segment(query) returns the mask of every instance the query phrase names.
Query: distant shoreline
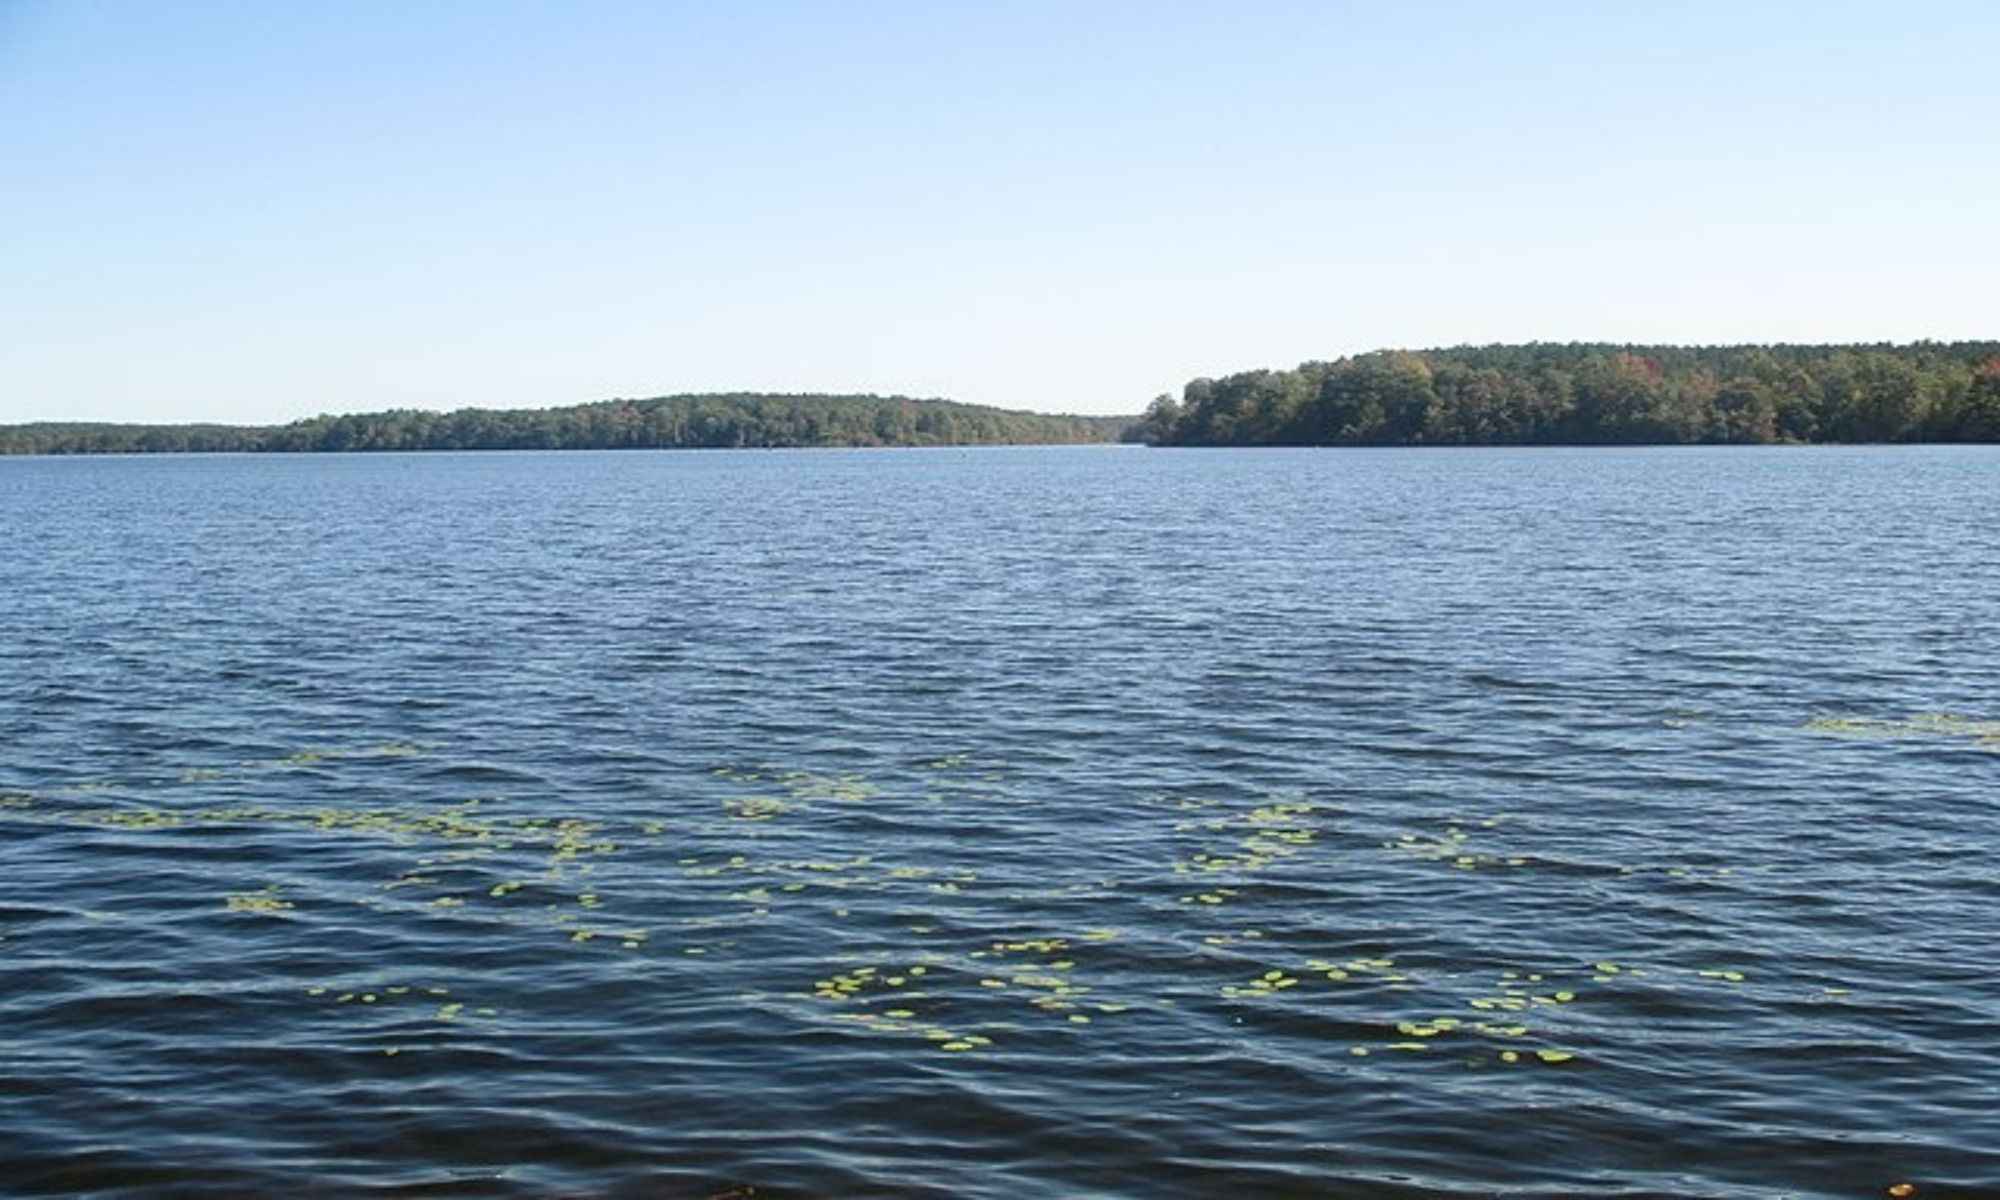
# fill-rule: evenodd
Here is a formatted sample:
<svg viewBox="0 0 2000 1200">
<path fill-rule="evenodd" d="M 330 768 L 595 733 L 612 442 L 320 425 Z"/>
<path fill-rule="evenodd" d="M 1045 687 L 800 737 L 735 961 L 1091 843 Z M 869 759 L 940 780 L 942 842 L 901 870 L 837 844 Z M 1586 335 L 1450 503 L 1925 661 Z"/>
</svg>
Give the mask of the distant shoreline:
<svg viewBox="0 0 2000 1200">
<path fill-rule="evenodd" d="M 1279 370 L 1251 371 L 1189 382 L 1179 398 L 1164 394 L 1153 401 L 1134 435 L 1155 445 L 1214 446 L 1625 445 L 2000 442 L 2000 341 L 1907 344 L 1686 346 L 1556 343 L 1382 351 Z"/>
<path fill-rule="evenodd" d="M 0 452 L 0 459 L 163 458 L 303 458 L 343 456 L 414 456 L 546 454 L 697 454 L 760 452 L 777 453 L 810 452 L 983 450 L 1085 449 L 1126 450 L 1165 449 L 1213 449 L 1209 447 L 1149 447 L 1138 441 L 1026 441 L 904 444 L 845 444 L 710 446 L 692 446 L 437 448 L 294 450 L 263 449 L 76 450 Z M 1271 447 L 1267 449 L 1298 449 L 1302 447 Z"/>
<path fill-rule="evenodd" d="M 1161 395 L 1139 416 L 1059 415 L 901 396 L 743 393 L 688 394 L 537 409 L 392 410 L 316 417 L 273 426 L 48 422 L 0 426 L 0 455 L 671 449 L 903 448 L 1132 442 L 1169 447 L 1573 446 L 2000 443 L 2000 341 L 1907 344 L 1682 346 L 1597 343 L 1538 343 L 1385 351 L 1190 381 L 1179 397 Z"/>
<path fill-rule="evenodd" d="M 683 449 L 900 448 L 970 446 L 1114 443 L 1130 431 L 1138 418 L 1053 415 L 907 397 L 730 393 L 613 400 L 558 408 L 526 410 L 459 409 L 454 411 L 394 410 L 312 418 L 271 427 L 210 424 L 164 425 L 48 422 L 0 426 L 0 455 L 100 455 L 104 454 Z"/>
</svg>

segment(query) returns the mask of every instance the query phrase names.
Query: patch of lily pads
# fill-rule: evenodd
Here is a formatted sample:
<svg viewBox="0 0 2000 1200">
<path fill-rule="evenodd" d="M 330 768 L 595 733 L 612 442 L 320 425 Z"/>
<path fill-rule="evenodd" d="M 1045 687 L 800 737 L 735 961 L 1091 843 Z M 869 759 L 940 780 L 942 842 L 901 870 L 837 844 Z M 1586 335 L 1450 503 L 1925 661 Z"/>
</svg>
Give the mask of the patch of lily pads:
<svg viewBox="0 0 2000 1200">
<path fill-rule="evenodd" d="M 1969 741 L 1980 748 L 2000 750 L 2000 720 L 1974 718 L 1948 713 L 1927 713 L 1899 719 L 1888 719 L 1830 715 L 1811 718 L 1803 727 L 1807 732 L 1858 740 L 1954 739 Z"/>
</svg>

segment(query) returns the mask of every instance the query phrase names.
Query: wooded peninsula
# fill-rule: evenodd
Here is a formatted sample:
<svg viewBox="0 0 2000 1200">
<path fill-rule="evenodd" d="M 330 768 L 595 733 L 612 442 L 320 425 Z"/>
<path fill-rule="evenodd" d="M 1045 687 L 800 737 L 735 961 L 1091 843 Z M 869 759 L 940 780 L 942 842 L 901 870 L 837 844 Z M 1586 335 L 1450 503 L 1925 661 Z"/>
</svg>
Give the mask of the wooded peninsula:
<svg viewBox="0 0 2000 1200">
<path fill-rule="evenodd" d="M 49 423 L 0 426 L 0 454 L 919 446 L 1141 442 L 1159 446 L 1339 446 L 1722 444 L 1842 442 L 2000 442 L 2000 341 L 1946 343 L 1684 347 L 1570 343 L 1379 351 L 1278 370 L 1257 370 L 1188 382 L 1179 398 L 1162 394 L 1141 417 L 1052 415 L 902 396 L 729 393 L 614 400 L 538 410 L 396 410 L 310 418 L 276 426 Z"/>
<path fill-rule="evenodd" d="M 542 410 L 461 409 L 446 413 L 406 409 L 335 416 L 323 415 L 278 426 L 82 424 L 52 423 L 0 426 L 0 454 L 61 454 L 181 452 L 313 452 L 439 450 L 759 448 L 1058 444 L 1114 441 L 1133 424 L 1133 417 L 1054 416 L 943 401 L 867 395 L 779 395 L 743 393 L 670 396 L 639 400 L 620 399 Z"/>
<path fill-rule="evenodd" d="M 2000 341 L 1893 345 L 1676 347 L 1597 344 L 1530 344 L 1371 353 L 1284 370 L 1261 370 L 1190 382 L 1179 399 L 1162 395 L 1149 408 L 1134 436 L 1156 445 L 1324 445 L 1329 446 L 1683 444 L 1806 442 L 2000 442 Z"/>
</svg>

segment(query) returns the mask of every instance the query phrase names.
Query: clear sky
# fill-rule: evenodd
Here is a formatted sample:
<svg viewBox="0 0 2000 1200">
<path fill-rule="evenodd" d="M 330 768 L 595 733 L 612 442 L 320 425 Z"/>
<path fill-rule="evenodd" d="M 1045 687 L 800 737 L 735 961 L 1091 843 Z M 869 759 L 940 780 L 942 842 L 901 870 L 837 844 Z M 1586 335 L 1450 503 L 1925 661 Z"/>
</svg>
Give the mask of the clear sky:
<svg viewBox="0 0 2000 1200">
<path fill-rule="evenodd" d="M 325 410 L 541 406 L 694 390 L 894 391 L 1049 411 L 1132 412 L 1190 378 L 1381 348 L 1530 340 L 1718 342 L 1951 339 L 2000 336 L 2000 3 L 1956 3 L 1093 3 L 625 3 L 0 0 L 0 419 L 283 421 Z"/>
</svg>

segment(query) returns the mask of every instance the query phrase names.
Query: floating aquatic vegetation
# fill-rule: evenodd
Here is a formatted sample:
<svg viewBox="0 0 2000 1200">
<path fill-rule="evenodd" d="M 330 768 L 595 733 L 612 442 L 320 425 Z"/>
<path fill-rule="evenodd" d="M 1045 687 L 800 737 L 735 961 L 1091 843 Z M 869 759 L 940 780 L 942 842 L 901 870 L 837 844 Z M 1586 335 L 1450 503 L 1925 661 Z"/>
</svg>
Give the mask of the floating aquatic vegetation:
<svg viewBox="0 0 2000 1200">
<path fill-rule="evenodd" d="M 1231 851 L 1199 851 L 1175 862 L 1173 869 L 1178 874 L 1201 872 L 1256 872 L 1313 847 L 1319 834 L 1305 819 L 1322 807 L 1309 802 L 1272 802 L 1239 814 L 1176 824 L 1175 831 L 1238 835 Z M 1211 889 L 1211 895 L 1226 889 Z M 1207 903 L 1221 903 L 1217 900 L 1201 900 Z"/>
<path fill-rule="evenodd" d="M 943 1051 L 966 1052 L 992 1045 L 991 1037 L 954 1030 L 923 1010 L 945 1007 L 933 994 L 918 989 L 929 968 L 917 963 L 899 970 L 882 963 L 855 967 L 815 982 L 812 995 L 815 1000 L 840 1005 L 848 1010 L 831 1014 L 832 1019 L 850 1022 L 875 1034 L 915 1034 Z M 876 1010 L 864 1007 L 872 1001 L 886 1001 L 892 1006 Z"/>
<path fill-rule="evenodd" d="M 1077 937 L 1055 936 L 992 941 L 984 948 L 968 952 L 955 965 L 965 973 L 961 977 L 980 990 L 965 997 L 969 1003 L 974 995 L 987 1002 L 1023 1003 L 1042 1013 L 1062 1016 L 1070 1025 L 1090 1025 L 1097 1019 L 1082 1010 L 1104 1015 L 1123 1014 L 1135 1006 L 1126 999 L 1097 999 L 1095 986 L 1078 978 L 1085 965 L 1075 957 L 1077 947 L 1101 944 L 1115 937 L 1115 931 L 1093 930 Z M 869 975 L 858 969 L 821 981 L 815 993 L 824 999 L 862 992 L 877 980 L 897 988 L 905 982 L 918 986 L 927 968 L 917 964 L 901 974 Z M 931 962 L 951 961 L 943 956 L 931 954 Z M 1008 958 L 1039 960 L 1009 964 Z"/>
<path fill-rule="evenodd" d="M 1970 718 L 1948 713 L 1929 713 L 1902 719 L 1884 719 L 1832 716 L 1814 717 L 1801 728 L 1809 732 L 1858 739 L 1962 738 L 1985 748 L 2000 749 L 2000 720 Z"/>
<path fill-rule="evenodd" d="M 880 794 L 880 789 L 857 774 L 825 775 L 796 770 L 784 772 L 777 780 L 795 801 L 829 800 L 839 802 L 856 803 L 868 801 Z"/>
<path fill-rule="evenodd" d="M 430 1017 L 442 1023 L 455 1023 L 465 1016 L 467 1003 L 455 1000 L 434 1003 L 440 998 L 450 996 L 451 990 L 448 986 L 433 984 L 380 982 L 369 986 L 360 986 L 340 993 L 330 1001 L 338 1006 L 355 1004 L 388 1008 L 415 1001 L 431 1007 Z M 332 989 L 326 985 L 316 985 L 307 989 L 305 995 L 315 998 L 323 997 Z M 498 1015 L 498 1009 L 491 1007 L 482 1007 L 475 1010 L 479 1017 L 493 1017 Z"/>
<path fill-rule="evenodd" d="M 1680 880 L 1691 880 L 1725 878 L 1734 874 L 1734 868 L 1726 867 L 1680 866 L 1665 867 L 1662 873 L 1669 878 Z M 1621 874 L 1637 874 L 1635 868 L 1621 868 Z"/>
<path fill-rule="evenodd" d="M 1570 1004 L 1578 999 L 1578 993 L 1570 988 L 1548 989 L 1545 985 L 1549 982 L 1543 974 L 1535 972 L 1502 971 L 1495 983 L 1493 993 L 1468 999 L 1468 1005 L 1480 1010 L 1518 1012 L 1538 1006 L 1552 1007 Z M 1601 972 L 1592 978 L 1602 981 L 1612 977 Z M 1598 964 L 1599 968 L 1609 966 L 1616 970 L 1615 964 Z"/>
<path fill-rule="evenodd" d="M 274 915 L 295 908 L 292 903 L 281 898 L 277 885 L 271 885 L 254 892 L 236 893 L 226 896 L 227 911 L 263 915 Z"/>
<path fill-rule="evenodd" d="M 85 822 L 107 827 L 133 831 L 148 831 L 179 827 L 185 823 L 178 815 L 164 810 L 148 808 L 107 810 L 80 819 Z"/>
<path fill-rule="evenodd" d="M 760 768 L 752 771 L 719 766 L 710 772 L 716 777 L 735 783 L 752 783 L 774 787 L 785 793 L 786 801 L 770 796 L 743 797 L 744 801 L 781 805 L 780 812 L 794 805 L 808 805 L 817 800 L 859 804 L 880 795 L 880 789 L 858 774 L 831 775 L 793 769 Z"/>
<path fill-rule="evenodd" d="M 1264 936 L 1262 932 L 1257 930 L 1244 930 L 1236 932 L 1206 935 L 1202 938 L 1204 944 L 1215 946 L 1225 946 L 1233 944 L 1240 940 L 1258 940 Z"/>
<path fill-rule="evenodd" d="M 885 973 L 881 966 L 865 966 L 818 981 L 814 986 L 814 995 L 817 999 L 840 1001 L 855 997 L 870 988 L 902 988 L 912 974 L 921 977 L 925 972 L 924 968 L 914 966 L 904 973 Z"/>
<path fill-rule="evenodd" d="M 284 768 L 313 765 L 326 762 L 415 757 L 425 752 L 426 747 L 415 743 L 395 742 L 344 748 L 328 747 L 306 747 L 279 758 L 267 760 L 255 760 L 241 764 L 246 768 Z M 217 768 L 192 768 L 191 772 L 201 773 L 197 778 L 218 779 L 223 773 Z"/>
<path fill-rule="evenodd" d="M 992 942 L 992 951 L 999 954 L 1019 953 L 1048 954 L 1054 953 L 1067 949 L 1070 943 L 1064 938 L 1054 938 L 1030 939 L 1010 942 Z M 975 952 L 975 956 L 982 956 L 984 952 Z"/>
<path fill-rule="evenodd" d="M 829 805 L 864 802 L 881 794 L 860 777 L 721 767 L 664 817 L 687 818 L 690 841 L 682 850 L 662 850 L 665 820 L 603 822 L 557 815 L 507 820 L 494 804 L 284 812 L 276 809 L 103 809 L 100 823 L 165 828 L 199 823 L 260 821 L 333 835 L 419 843 L 429 854 L 418 866 L 488 857 L 481 865 L 404 871 L 369 893 L 371 906 L 409 913 L 421 905 L 468 910 L 433 925 L 546 923 L 568 940 L 548 939 L 551 956 L 579 959 L 647 946 L 646 932 L 604 927 L 650 899 L 671 900 L 674 930 L 737 925 L 778 905 L 841 918 L 851 911 L 832 903 L 855 895 L 857 922 L 824 925 L 827 938 L 857 938 L 880 925 L 940 936 L 918 943 L 939 953 L 889 945 L 869 951 L 875 962 L 858 962 L 843 949 L 802 999 L 795 991 L 782 1008 L 799 1019 L 918 1041 L 943 1053 L 967 1055 L 992 1045 L 991 1034 L 1028 1028 L 1040 1039 L 1100 1038 L 1119 1026 L 1118 1015 L 1175 1002 L 1159 995 L 1118 995 L 1119 969 L 1143 972 L 1145 958 L 1092 949 L 1123 936 L 1118 929 L 1008 924 L 962 935 L 1022 874 L 1012 866 L 974 890 L 979 875 L 950 860 L 893 862 L 839 854 L 853 844 L 808 842 L 822 818 L 845 838 L 857 822 Z M 1258 930 L 1226 929 L 1202 937 L 1207 946 L 1261 946 L 1222 993 L 1233 1000 L 1268 1000 L 1300 1012 L 1313 1003 L 1366 1010 L 1362 1020 L 1379 1034 L 1351 1055 L 1445 1052 L 1404 1066 L 1421 1069 L 1469 1048 L 1477 1061 L 1567 1062 L 1570 1051 L 1501 1047 L 1531 1033 L 1509 1010 L 1541 1006 L 1559 1030 L 1555 1007 L 1576 1001 L 1577 992 L 1535 976 L 1508 979 L 1487 1019 L 1445 1015 L 1463 995 L 1434 995 L 1441 979 L 1418 980 L 1389 957 L 1298 960 L 1278 949 L 1288 927 L 1274 924 L 1271 939 Z M 1321 806 L 1289 798 L 1248 808 L 1211 800 L 1173 800 L 1188 837 L 1172 846 L 1185 904 L 1212 907 L 1262 897 L 1239 877 L 1327 854 L 1330 838 Z M 307 993 L 350 1015 L 372 1008 L 386 1020 L 426 1016 L 448 1024 L 472 1019 L 466 1000 L 427 998 L 407 985 L 371 983 L 335 997 L 328 985 Z M 669 941 L 663 954 L 618 959 L 666 986 L 705 985 L 736 965 L 720 932 L 706 946 Z M 1449 826 L 1432 856 L 1466 870 L 1508 860 L 1475 852 L 1469 844 L 1498 817 Z M 1164 876 L 1157 861 L 1118 879 L 1055 879 L 1036 897 L 1078 895 Z M 779 860 L 731 851 L 796 843 L 817 856 Z M 655 855 L 681 870 L 666 869 L 667 895 L 646 896 Z M 1099 907 L 1062 908 L 1086 919 L 1118 921 L 1115 896 Z M 729 819 L 756 822 L 794 816 L 771 831 L 735 827 L 715 814 L 718 801 Z M 629 871 L 610 859 L 625 841 L 648 856 Z M 924 764 L 937 771 L 969 767 L 964 755 L 948 755 Z M 1211 928 L 1229 923 L 1234 907 L 1202 917 Z M 1604 980 L 1623 973 L 1616 964 L 1599 963 Z M 691 895 L 712 910 L 680 908 Z M 887 904 L 869 899 L 869 892 L 891 892 Z M 920 836 L 883 846 L 922 845 Z M 932 825 L 940 842 L 952 831 Z"/>
<path fill-rule="evenodd" d="M 769 820 L 790 811 L 790 806 L 783 801 L 771 797 L 750 796 L 725 799 L 722 804 L 729 815 L 740 820 L 753 821 Z"/>
<path fill-rule="evenodd" d="M 1328 960 L 1314 959 L 1307 960 L 1306 967 L 1308 971 L 1324 975 L 1331 982 L 1378 981 L 1399 989 L 1409 984 L 1409 976 L 1395 969 L 1395 961 L 1391 958 L 1356 958 L 1337 963 Z"/>
<path fill-rule="evenodd" d="M 1357 959 L 1337 962 L 1321 959 L 1307 959 L 1300 969 L 1306 974 L 1323 976 L 1328 982 L 1352 984 L 1363 983 L 1385 985 L 1389 990 L 1402 991 L 1414 988 L 1411 976 L 1395 969 L 1395 961 L 1390 958 Z M 1218 991 L 1226 998 L 1261 999 L 1298 985 L 1302 978 L 1282 968 L 1272 968 L 1264 971 L 1247 983 L 1223 985 Z M 1254 931 L 1251 936 L 1262 936 Z"/>
<path fill-rule="evenodd" d="M 1555 1065 L 1573 1060 L 1577 1056 L 1572 1052 L 1545 1048 L 1532 1051 L 1533 1058 L 1544 1064 Z M 1500 1061 L 1510 1065 L 1522 1062 L 1526 1057 L 1523 1052 L 1507 1049 L 1499 1052 L 1497 1056 Z"/>
<path fill-rule="evenodd" d="M 444 810 L 413 808 L 340 809 L 327 807 L 304 809 L 251 805 L 234 805 L 175 809 L 127 806 L 70 811 L 60 818 L 77 824 L 124 829 L 166 829 L 207 825 L 266 824 L 316 832 L 409 841 L 423 839 L 505 846 L 546 846 L 557 860 L 614 852 L 616 844 L 595 836 L 598 825 L 577 819 L 525 818 L 509 821 L 474 816 L 462 806 Z"/>
<path fill-rule="evenodd" d="M 1384 1042 L 1379 1048 L 1387 1050 L 1413 1051 L 1430 1048 L 1431 1044 L 1459 1037 L 1477 1037 L 1489 1039 L 1516 1039 L 1529 1034 L 1530 1028 L 1524 1025 L 1498 1025 L 1480 1021 L 1466 1021 L 1452 1016 L 1434 1016 L 1426 1018 L 1398 1020 L 1393 1027 L 1393 1035 L 1404 1040 Z M 1575 1057 L 1571 1052 L 1549 1049 L 1529 1051 L 1545 1063 L 1559 1063 Z M 1496 1052 L 1499 1061 L 1511 1064 L 1522 1060 L 1525 1052 L 1504 1046 Z M 1367 1047 L 1350 1048 L 1350 1054 L 1366 1055 Z"/>
<path fill-rule="evenodd" d="M 466 909 L 483 884 L 469 888 L 425 867 L 469 862 L 506 850 L 547 853 L 551 879 L 574 861 L 615 852 L 617 843 L 605 837 L 598 823 L 572 818 L 523 818 L 509 821 L 475 815 L 476 799 L 446 809 L 422 808 L 348 810 L 322 807 L 308 809 L 250 805 L 207 806 L 172 809 L 138 806 L 59 810 L 48 818 L 64 823 L 134 832 L 161 831 L 210 826 L 263 825 L 331 837 L 384 838 L 399 844 L 435 840 L 456 845 L 453 849 L 421 857 L 416 869 L 405 869 L 380 885 L 380 891 L 393 895 L 415 893 L 407 903 L 430 911 Z M 291 906 L 273 893 L 245 893 L 228 898 L 231 911 L 273 914 Z M 506 880 L 485 888 L 485 899 L 499 900 L 526 885 L 522 880 Z M 588 891 L 579 899 L 583 909 L 597 908 L 599 899 Z M 422 896 L 423 891 L 449 887 L 449 894 Z M 390 907 L 379 901 L 361 900 L 367 907 Z M 575 869 L 587 875 L 593 868 L 585 862 Z"/>
<path fill-rule="evenodd" d="M 1221 995 L 1231 998 L 1245 997 L 1252 998 L 1273 995 L 1280 991 L 1297 986 L 1301 980 L 1296 976 L 1290 975 L 1280 969 L 1271 969 L 1252 979 L 1245 986 L 1225 985 L 1220 990 Z"/>
<path fill-rule="evenodd" d="M 1383 848 L 1419 859 L 1444 863 L 1455 869 L 1468 871 L 1501 867 L 1520 867 L 1528 865 L 1529 860 L 1523 856 L 1479 851 L 1468 845 L 1473 835 L 1464 827 L 1471 823 L 1483 829 L 1495 829 L 1506 817 L 1506 813 L 1468 821 L 1457 818 L 1445 818 L 1446 828 L 1442 833 L 1406 832 L 1381 843 Z"/>
<path fill-rule="evenodd" d="M 1075 1008 L 1079 999 L 1094 990 L 1090 987 L 1076 984 L 1061 975 L 1033 972 L 1021 972 L 1010 977 L 1009 983 L 1027 990 L 1030 996 L 1028 1003 L 1045 1012 L 1062 1013 Z"/>
<path fill-rule="evenodd" d="M 615 842 L 598 838 L 599 825 L 578 818 L 566 818 L 555 822 L 551 847 L 551 861 L 560 863 L 590 854 L 609 854 L 618 849 Z"/>
</svg>

